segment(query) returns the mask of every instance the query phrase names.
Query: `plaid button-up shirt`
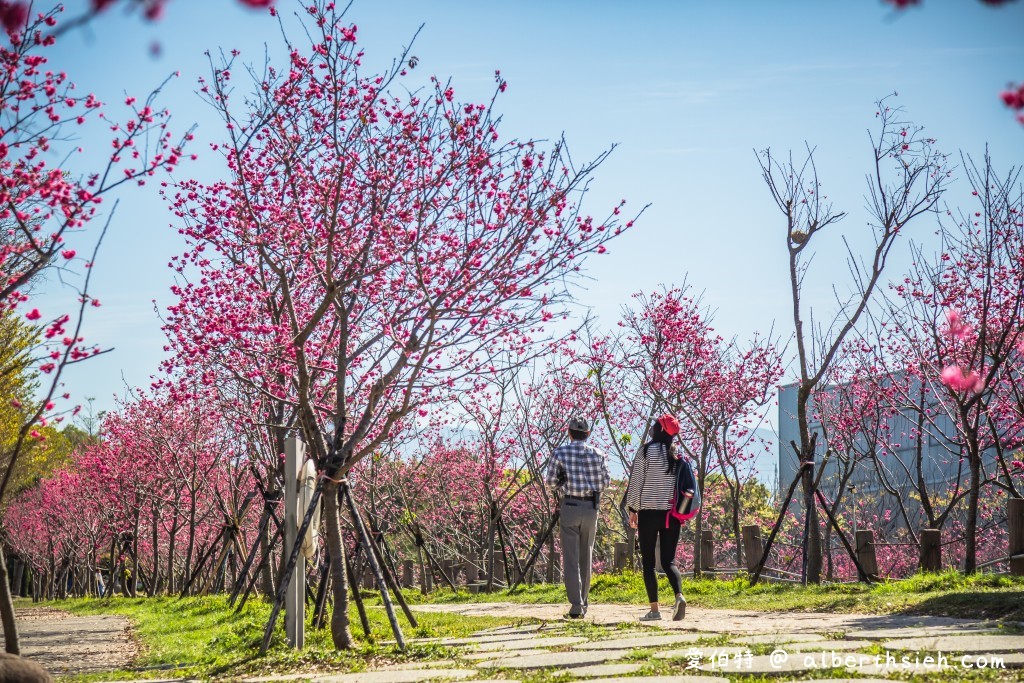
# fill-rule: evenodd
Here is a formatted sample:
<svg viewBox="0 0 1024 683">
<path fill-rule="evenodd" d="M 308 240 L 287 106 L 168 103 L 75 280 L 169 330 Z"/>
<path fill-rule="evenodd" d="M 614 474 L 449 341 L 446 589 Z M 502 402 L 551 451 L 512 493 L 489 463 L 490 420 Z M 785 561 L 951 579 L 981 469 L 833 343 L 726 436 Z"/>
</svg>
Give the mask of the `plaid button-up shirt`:
<svg viewBox="0 0 1024 683">
<path fill-rule="evenodd" d="M 611 481 L 607 455 L 595 447 L 587 445 L 585 441 L 571 441 L 554 449 L 547 471 L 545 481 L 547 485 L 558 490 L 565 495 L 584 497 L 603 491 Z"/>
</svg>

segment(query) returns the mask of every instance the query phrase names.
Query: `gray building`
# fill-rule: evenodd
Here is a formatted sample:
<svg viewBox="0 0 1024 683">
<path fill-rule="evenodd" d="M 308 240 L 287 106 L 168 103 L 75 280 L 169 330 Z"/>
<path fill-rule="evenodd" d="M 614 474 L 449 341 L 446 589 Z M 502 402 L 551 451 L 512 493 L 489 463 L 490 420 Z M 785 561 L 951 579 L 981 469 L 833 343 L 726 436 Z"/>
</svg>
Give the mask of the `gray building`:
<svg viewBox="0 0 1024 683">
<path fill-rule="evenodd" d="M 925 406 L 928 416 L 919 430 L 917 411 L 908 410 L 881 420 L 873 429 L 873 434 L 858 433 L 851 444 L 836 444 L 829 455 L 820 489 L 831 500 L 843 476 L 849 474 L 847 490 L 852 483 L 854 490 L 844 496 L 843 509 L 852 512 L 853 505 L 867 505 L 873 512 L 897 511 L 902 506 L 914 527 L 920 527 L 921 514 L 917 483 L 919 475 L 930 495 L 947 491 L 959 482 L 965 486 L 969 476 L 967 463 L 961 461 L 952 422 L 933 401 Z M 792 384 L 780 388 L 778 421 L 779 447 L 779 498 L 785 496 L 798 469 L 798 458 L 790 442 L 800 443 L 797 416 L 797 386 Z M 816 462 L 820 464 L 830 445 L 812 404 L 809 408 L 811 431 L 817 433 Z M 826 387 L 820 394 L 834 397 L 841 387 Z M 989 468 L 994 464 L 994 455 L 988 454 L 984 467 Z M 797 513 L 798 501 L 792 508 Z"/>
</svg>

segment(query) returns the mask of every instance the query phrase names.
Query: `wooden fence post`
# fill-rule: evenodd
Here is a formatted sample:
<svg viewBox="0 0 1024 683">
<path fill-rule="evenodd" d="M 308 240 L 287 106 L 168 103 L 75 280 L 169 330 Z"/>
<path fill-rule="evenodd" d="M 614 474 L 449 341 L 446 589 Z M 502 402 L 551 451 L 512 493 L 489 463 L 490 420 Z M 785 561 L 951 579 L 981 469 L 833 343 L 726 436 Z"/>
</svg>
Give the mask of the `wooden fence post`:
<svg viewBox="0 0 1024 683">
<path fill-rule="evenodd" d="M 1011 575 L 1018 576 L 1024 576 L 1024 498 L 1010 498 L 1007 505 L 1008 541 L 1009 570 Z"/>
<path fill-rule="evenodd" d="M 855 551 L 859 562 L 868 576 L 875 577 L 878 575 L 878 569 L 875 548 L 873 542 L 873 531 L 869 529 L 867 530 L 857 530 L 855 536 Z"/>
<path fill-rule="evenodd" d="M 759 527 L 755 525 L 742 526 L 742 538 L 743 552 L 745 556 L 747 570 L 751 575 L 755 572 L 763 554 L 763 545 L 761 537 L 761 531 Z"/>
<path fill-rule="evenodd" d="M 453 561 L 449 559 L 443 559 L 440 563 L 440 568 L 441 572 L 448 576 L 454 583 L 455 581 L 452 570 L 453 568 Z"/>
<path fill-rule="evenodd" d="M 494 577 L 497 582 L 505 583 L 505 570 L 504 563 L 499 561 L 499 557 L 495 557 L 494 568 Z"/>
<path fill-rule="evenodd" d="M 714 553 L 713 532 L 711 529 L 704 529 L 701 533 L 701 549 L 700 568 L 702 572 L 716 569 L 715 568 Z"/>
<path fill-rule="evenodd" d="M 433 590 L 433 583 L 432 568 L 428 563 L 422 568 L 421 585 L 428 594 Z"/>
<path fill-rule="evenodd" d="M 936 572 L 941 571 L 941 530 L 937 529 L 922 529 L 920 535 L 920 570 L 925 571 Z"/>
<path fill-rule="evenodd" d="M 402 587 L 409 588 L 413 586 L 413 576 L 414 562 L 410 559 L 404 559 L 402 566 Z"/>
<path fill-rule="evenodd" d="M 625 570 L 630 560 L 630 552 L 629 545 L 624 542 L 616 542 L 614 548 L 614 564 L 613 562 L 614 571 L 619 572 Z"/>
</svg>

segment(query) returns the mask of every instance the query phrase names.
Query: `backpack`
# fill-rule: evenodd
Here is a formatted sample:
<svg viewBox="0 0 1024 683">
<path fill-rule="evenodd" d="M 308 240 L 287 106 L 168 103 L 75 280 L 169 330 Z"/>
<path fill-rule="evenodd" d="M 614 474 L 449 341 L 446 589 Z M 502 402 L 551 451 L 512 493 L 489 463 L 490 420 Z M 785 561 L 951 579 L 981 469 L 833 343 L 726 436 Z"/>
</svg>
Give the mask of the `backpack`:
<svg viewBox="0 0 1024 683">
<path fill-rule="evenodd" d="M 699 513 L 702 502 L 699 489 L 691 466 L 686 457 L 680 457 L 676 470 L 676 477 L 672 504 L 666 515 L 666 527 L 668 527 L 671 518 L 673 517 L 681 523 L 687 522 Z M 682 496 L 681 491 L 692 490 L 694 495 L 689 498 Z"/>
</svg>

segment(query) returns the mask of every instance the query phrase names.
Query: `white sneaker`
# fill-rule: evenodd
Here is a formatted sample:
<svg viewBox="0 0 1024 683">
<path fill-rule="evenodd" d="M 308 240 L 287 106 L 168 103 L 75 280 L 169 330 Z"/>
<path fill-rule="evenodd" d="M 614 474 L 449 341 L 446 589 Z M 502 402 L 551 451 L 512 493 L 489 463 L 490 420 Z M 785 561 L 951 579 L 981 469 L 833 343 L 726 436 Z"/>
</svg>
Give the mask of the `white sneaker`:
<svg viewBox="0 0 1024 683">
<path fill-rule="evenodd" d="M 684 619 L 687 604 L 684 597 L 680 596 L 676 600 L 673 612 L 673 621 L 680 621 Z"/>
<path fill-rule="evenodd" d="M 653 621 L 662 620 L 661 612 L 655 611 L 650 611 L 638 619 L 641 621 Z"/>
</svg>

